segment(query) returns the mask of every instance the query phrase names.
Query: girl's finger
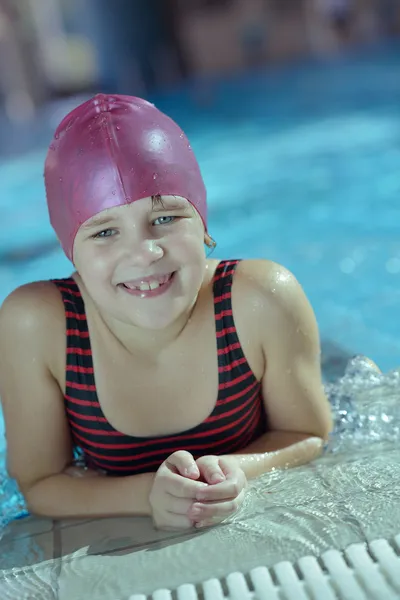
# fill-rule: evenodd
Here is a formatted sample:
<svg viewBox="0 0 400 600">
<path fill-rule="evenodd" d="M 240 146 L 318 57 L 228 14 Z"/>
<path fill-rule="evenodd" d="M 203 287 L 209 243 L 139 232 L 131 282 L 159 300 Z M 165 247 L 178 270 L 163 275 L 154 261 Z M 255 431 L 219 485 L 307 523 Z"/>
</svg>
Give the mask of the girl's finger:
<svg viewBox="0 0 400 600">
<path fill-rule="evenodd" d="M 196 500 L 200 502 L 209 503 L 232 500 L 236 498 L 241 493 L 243 486 L 239 484 L 238 480 L 226 480 L 221 483 L 213 485 L 197 490 L 195 496 Z"/>
<path fill-rule="evenodd" d="M 212 519 L 223 519 L 237 512 L 237 511 L 244 501 L 244 489 L 237 497 L 232 500 L 208 504 L 198 503 L 199 502 L 194 503 L 188 514 L 190 518 L 191 518 L 197 522 Z"/>
<path fill-rule="evenodd" d="M 167 493 L 165 496 L 165 504 L 164 504 L 166 512 L 167 512 L 179 515 L 188 516 L 191 509 L 192 509 L 194 501 L 192 498 L 182 498 Z"/>
<path fill-rule="evenodd" d="M 185 498 L 195 500 L 200 491 L 207 488 L 207 484 L 202 482 L 193 480 L 167 470 L 167 471 L 160 476 L 163 480 L 163 489 L 172 496 L 179 498 Z"/>
<path fill-rule="evenodd" d="M 169 456 L 165 462 L 166 466 L 171 469 L 175 469 L 182 476 L 196 479 L 201 475 L 193 456 L 189 452 L 185 451 L 178 451 Z"/>
<path fill-rule="evenodd" d="M 225 480 L 225 476 L 222 470 L 219 465 L 219 461 L 218 457 L 214 456 L 206 456 L 201 458 L 198 462 L 198 464 L 202 478 L 209 484 L 216 484 L 220 483 Z"/>
</svg>

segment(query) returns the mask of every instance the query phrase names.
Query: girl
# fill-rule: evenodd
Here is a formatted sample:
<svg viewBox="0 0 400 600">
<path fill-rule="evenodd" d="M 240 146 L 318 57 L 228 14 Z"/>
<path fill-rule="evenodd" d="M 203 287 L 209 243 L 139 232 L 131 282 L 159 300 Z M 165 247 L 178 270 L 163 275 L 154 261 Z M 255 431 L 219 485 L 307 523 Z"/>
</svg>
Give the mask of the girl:
<svg viewBox="0 0 400 600">
<path fill-rule="evenodd" d="M 32 513 L 56 518 L 131 515 L 150 515 L 156 527 L 180 529 L 209 525 L 229 517 L 240 507 L 248 480 L 276 467 L 300 464 L 317 457 L 331 428 L 330 408 L 321 383 L 319 338 L 314 314 L 299 284 L 285 268 L 265 260 L 229 261 L 206 260 L 204 246 L 215 246 L 207 230 L 206 192 L 196 159 L 184 134 L 176 124 L 147 101 L 131 97 L 98 95 L 72 111 L 60 124 L 48 152 L 45 167 L 46 193 L 51 223 L 66 254 L 76 269 L 71 277 L 21 286 L 6 299 L 0 313 L 0 381 L 8 444 L 9 472 L 17 481 Z M 82 449 L 87 469 L 73 467 L 73 447 Z"/>
</svg>

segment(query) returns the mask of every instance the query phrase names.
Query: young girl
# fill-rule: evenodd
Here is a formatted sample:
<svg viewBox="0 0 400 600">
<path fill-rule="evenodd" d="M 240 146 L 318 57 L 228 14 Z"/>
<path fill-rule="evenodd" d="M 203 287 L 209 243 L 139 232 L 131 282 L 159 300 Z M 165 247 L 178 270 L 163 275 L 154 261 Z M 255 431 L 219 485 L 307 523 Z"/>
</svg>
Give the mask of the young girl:
<svg viewBox="0 0 400 600">
<path fill-rule="evenodd" d="M 297 465 L 317 457 L 331 428 L 330 408 L 321 383 L 319 338 L 314 314 L 299 284 L 287 269 L 265 260 L 206 260 L 204 246 L 215 246 L 207 230 L 206 192 L 196 159 L 185 135 L 175 123 L 149 103 L 133 97 L 98 95 L 75 109 L 60 124 L 48 152 L 45 168 L 46 193 L 51 223 L 66 254 L 76 269 L 70 278 L 32 283 L 15 290 L 5 301 L 0 312 L 0 386 L 5 415 L 10 475 L 16 479 L 32 513 L 56 518 L 128 515 L 150 515 L 156 527 L 180 529 L 209 525 L 229 517 L 241 506 L 248 480 L 276 467 Z M 88 469 L 73 467 L 73 447 L 82 449 Z"/>
</svg>

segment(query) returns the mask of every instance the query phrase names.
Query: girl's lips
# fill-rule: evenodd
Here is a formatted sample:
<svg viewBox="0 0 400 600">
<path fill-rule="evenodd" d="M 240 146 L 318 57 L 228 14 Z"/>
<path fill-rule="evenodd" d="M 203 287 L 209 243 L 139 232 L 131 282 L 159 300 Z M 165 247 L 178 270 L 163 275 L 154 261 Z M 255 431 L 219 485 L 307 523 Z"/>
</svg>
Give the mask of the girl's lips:
<svg viewBox="0 0 400 600">
<path fill-rule="evenodd" d="M 175 278 L 175 272 L 174 272 L 168 276 L 163 276 L 164 282 L 160 283 L 154 288 L 147 287 L 147 289 L 138 289 L 137 287 L 131 288 L 124 284 L 118 284 L 120 288 L 129 294 L 135 296 L 142 298 L 152 298 L 157 297 L 167 292 L 173 283 Z M 151 281 L 149 277 L 149 283 L 156 281 L 158 281 L 153 278 Z M 141 284 L 144 280 L 140 280 Z M 131 282 L 128 283 L 131 284 Z"/>
</svg>

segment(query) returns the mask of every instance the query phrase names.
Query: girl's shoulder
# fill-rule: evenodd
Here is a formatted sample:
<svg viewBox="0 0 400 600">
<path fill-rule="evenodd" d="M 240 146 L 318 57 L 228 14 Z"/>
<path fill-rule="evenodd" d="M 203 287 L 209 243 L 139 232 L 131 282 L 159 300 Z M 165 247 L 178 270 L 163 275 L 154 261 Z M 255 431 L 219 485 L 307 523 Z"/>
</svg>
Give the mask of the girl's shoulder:
<svg viewBox="0 0 400 600">
<path fill-rule="evenodd" d="M 232 283 L 237 287 L 248 293 L 277 294 L 282 288 L 286 289 L 296 282 L 294 275 L 287 269 L 283 266 L 273 261 L 266 259 L 244 259 L 239 261 L 233 260 L 216 260 L 212 261 L 213 273 L 217 270 L 219 266 L 236 263 L 232 278 Z"/>
<path fill-rule="evenodd" d="M 12 291 L 6 298 L 0 308 L 0 320 L 4 320 L 5 315 L 9 318 L 18 318 L 19 323 L 22 317 L 23 325 L 33 324 L 40 321 L 44 318 L 48 319 L 63 312 L 63 305 L 60 293 L 53 281 L 49 280 L 43 280 L 25 284 Z"/>
<path fill-rule="evenodd" d="M 59 291 L 52 281 L 37 281 L 20 286 L 7 296 L 0 309 L 0 353 L 6 351 L 8 347 L 18 345 L 23 353 L 23 348 L 35 348 L 35 360 L 41 356 L 51 358 L 55 342 L 59 336 L 62 341 L 65 336 L 65 314 L 63 302 Z"/>
<path fill-rule="evenodd" d="M 237 313 L 243 312 L 251 315 L 251 319 L 258 323 L 260 318 L 272 325 L 289 320 L 295 320 L 302 314 L 307 315 L 307 320 L 312 320 L 312 311 L 304 291 L 294 275 L 285 267 L 275 262 L 263 259 L 240 260 L 235 269 L 232 280 L 232 304 Z"/>
<path fill-rule="evenodd" d="M 272 331 L 276 328 L 279 322 L 279 327 L 299 311 L 304 312 L 305 297 L 301 287 L 292 273 L 280 264 L 266 259 L 246 259 L 238 261 L 217 261 L 216 271 L 219 265 L 226 274 L 231 273 L 231 281 L 232 285 L 230 297 L 232 304 L 232 309 L 238 329 L 255 340 L 260 336 L 260 322 Z M 232 270 L 229 265 L 235 265 Z M 219 281 L 218 277 L 214 280 Z"/>
</svg>

